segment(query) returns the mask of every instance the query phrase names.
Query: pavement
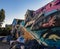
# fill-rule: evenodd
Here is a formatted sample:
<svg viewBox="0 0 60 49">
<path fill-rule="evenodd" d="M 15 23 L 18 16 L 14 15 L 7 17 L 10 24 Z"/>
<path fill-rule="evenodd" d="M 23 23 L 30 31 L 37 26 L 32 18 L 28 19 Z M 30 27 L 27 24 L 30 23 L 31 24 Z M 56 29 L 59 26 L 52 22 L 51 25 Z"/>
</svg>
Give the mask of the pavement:
<svg viewBox="0 0 60 49">
<path fill-rule="evenodd" d="M 7 43 L 0 42 L 0 49 L 9 49 L 9 46 L 11 46 Z"/>
</svg>

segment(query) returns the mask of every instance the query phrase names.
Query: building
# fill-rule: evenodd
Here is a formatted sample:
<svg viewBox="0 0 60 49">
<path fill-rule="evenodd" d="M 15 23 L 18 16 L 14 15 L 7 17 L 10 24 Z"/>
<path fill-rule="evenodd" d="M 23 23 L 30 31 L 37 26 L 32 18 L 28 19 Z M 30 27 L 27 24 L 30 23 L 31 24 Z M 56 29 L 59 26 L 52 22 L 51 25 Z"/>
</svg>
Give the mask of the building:
<svg viewBox="0 0 60 49">
<path fill-rule="evenodd" d="M 21 22 L 25 20 L 19 19 L 14 19 L 12 23 L 12 26 L 20 25 Z"/>
<path fill-rule="evenodd" d="M 49 3 L 41 8 L 40 8 L 33 12 L 32 17 L 30 13 L 30 15 L 26 13 L 25 17 L 26 17 L 25 21 L 26 21 L 25 25 L 26 29 L 30 34 L 34 36 L 37 41 L 41 44 L 41 43 L 46 46 L 55 47 L 53 46 L 58 47 L 60 47 L 60 0 L 53 0 L 53 1 Z M 29 20 L 29 18 L 30 18 L 30 19 Z M 28 20 L 30 21 L 27 21 Z"/>
</svg>

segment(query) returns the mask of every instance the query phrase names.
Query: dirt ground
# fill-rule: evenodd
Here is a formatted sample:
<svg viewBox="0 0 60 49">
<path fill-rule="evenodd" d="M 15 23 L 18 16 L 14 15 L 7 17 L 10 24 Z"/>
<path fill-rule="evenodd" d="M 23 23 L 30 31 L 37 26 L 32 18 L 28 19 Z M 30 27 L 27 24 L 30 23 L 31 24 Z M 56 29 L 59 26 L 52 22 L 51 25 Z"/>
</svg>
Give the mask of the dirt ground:
<svg viewBox="0 0 60 49">
<path fill-rule="evenodd" d="M 9 44 L 0 42 L 0 49 L 9 49 Z"/>
</svg>

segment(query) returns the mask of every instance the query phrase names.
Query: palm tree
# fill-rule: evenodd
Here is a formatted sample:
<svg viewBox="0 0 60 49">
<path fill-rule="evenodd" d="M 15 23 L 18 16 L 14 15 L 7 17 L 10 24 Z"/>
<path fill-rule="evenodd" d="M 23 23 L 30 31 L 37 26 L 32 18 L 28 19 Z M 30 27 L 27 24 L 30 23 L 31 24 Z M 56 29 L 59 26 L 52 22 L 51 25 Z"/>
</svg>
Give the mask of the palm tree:
<svg viewBox="0 0 60 49">
<path fill-rule="evenodd" d="M 4 22 L 5 17 L 5 13 L 4 9 L 1 9 L 0 12 L 0 27 L 1 27 L 3 20 Z"/>
</svg>

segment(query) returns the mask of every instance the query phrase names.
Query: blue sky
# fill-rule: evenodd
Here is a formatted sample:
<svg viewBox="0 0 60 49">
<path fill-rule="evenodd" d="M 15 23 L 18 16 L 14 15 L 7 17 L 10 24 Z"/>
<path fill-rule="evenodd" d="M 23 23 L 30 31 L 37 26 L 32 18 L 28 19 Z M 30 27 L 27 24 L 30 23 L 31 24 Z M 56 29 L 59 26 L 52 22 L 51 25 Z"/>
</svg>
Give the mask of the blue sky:
<svg viewBox="0 0 60 49">
<path fill-rule="evenodd" d="M 53 0 L 0 0 L 0 9 L 2 9 L 2 7 L 5 11 L 5 16 L 6 14 L 5 20 L 3 24 L 3 26 L 6 24 L 11 24 L 14 18 L 20 19 L 24 19 L 25 16 L 24 16 L 27 10 L 28 9 L 32 10 L 36 10 L 40 8 L 48 3 L 52 1 Z"/>
</svg>

